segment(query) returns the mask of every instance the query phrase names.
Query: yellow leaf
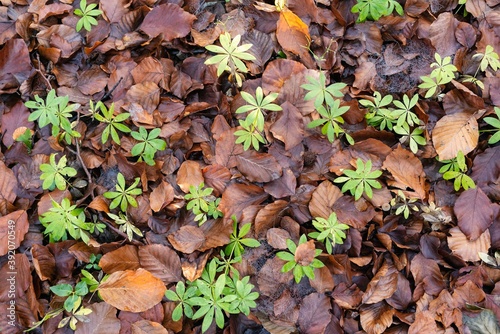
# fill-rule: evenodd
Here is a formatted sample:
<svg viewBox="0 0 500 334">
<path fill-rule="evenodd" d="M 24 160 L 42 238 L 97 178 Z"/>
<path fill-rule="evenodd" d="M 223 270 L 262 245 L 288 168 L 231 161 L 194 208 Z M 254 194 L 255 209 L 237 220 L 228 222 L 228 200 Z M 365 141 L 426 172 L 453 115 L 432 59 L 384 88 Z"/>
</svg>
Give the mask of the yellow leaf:
<svg viewBox="0 0 500 334">
<path fill-rule="evenodd" d="M 308 48 L 311 39 L 309 34 L 308 27 L 298 16 L 286 8 L 284 8 L 280 13 L 280 17 L 278 21 L 276 34 L 279 44 L 287 51 L 295 54 L 301 56 L 308 53 Z"/>
</svg>

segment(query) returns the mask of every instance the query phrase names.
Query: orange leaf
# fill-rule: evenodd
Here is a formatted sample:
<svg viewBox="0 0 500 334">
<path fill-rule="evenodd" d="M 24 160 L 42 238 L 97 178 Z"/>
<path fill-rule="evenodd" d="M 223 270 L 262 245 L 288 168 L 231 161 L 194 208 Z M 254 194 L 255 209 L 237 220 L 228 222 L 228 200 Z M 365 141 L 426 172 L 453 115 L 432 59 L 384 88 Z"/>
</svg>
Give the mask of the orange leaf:
<svg viewBox="0 0 500 334">
<path fill-rule="evenodd" d="M 188 193 L 189 191 L 189 187 L 192 186 L 196 187 L 200 185 L 200 183 L 204 182 L 204 178 L 202 172 L 200 164 L 197 161 L 188 160 L 183 162 L 178 171 L 177 176 L 177 183 L 183 192 Z"/>
<path fill-rule="evenodd" d="M 320 217 L 328 219 L 330 215 L 333 211 L 332 207 L 335 202 L 343 195 L 339 188 L 329 181 L 323 181 L 314 191 L 312 195 L 311 201 L 309 203 L 309 209 L 313 217 Z"/>
<path fill-rule="evenodd" d="M 432 138 L 435 149 L 439 156 L 439 160 L 446 160 L 455 158 L 460 150 L 465 155 L 470 152 L 477 146 L 479 137 L 478 124 L 474 116 L 466 113 L 454 113 L 456 114 L 447 115 L 441 118 L 436 124 L 432 133 Z"/>
<path fill-rule="evenodd" d="M 283 48 L 285 50 L 293 53 L 297 55 L 301 55 L 308 52 L 307 50 L 311 39 L 309 34 L 308 27 L 298 16 L 289 10 L 285 9 L 280 12 L 280 17 L 277 26 L 276 35 L 279 43 Z"/>
<path fill-rule="evenodd" d="M 166 288 L 162 281 L 146 270 L 140 268 L 135 271 L 129 270 L 116 272 L 110 275 L 106 281 L 99 286 L 100 295 L 104 301 L 122 311 L 139 312 L 143 312 L 151 308 L 157 304 L 162 300 Z"/>
<path fill-rule="evenodd" d="M 105 273 L 110 274 L 118 271 L 127 270 L 134 270 L 140 267 L 139 257 L 138 254 L 137 247 L 131 245 L 127 245 L 110 252 L 103 255 L 99 262 L 99 265 Z"/>
<path fill-rule="evenodd" d="M 131 329 L 132 334 L 167 334 L 169 333 L 166 328 L 165 328 L 159 323 L 147 320 L 141 320 L 132 324 Z"/>
</svg>

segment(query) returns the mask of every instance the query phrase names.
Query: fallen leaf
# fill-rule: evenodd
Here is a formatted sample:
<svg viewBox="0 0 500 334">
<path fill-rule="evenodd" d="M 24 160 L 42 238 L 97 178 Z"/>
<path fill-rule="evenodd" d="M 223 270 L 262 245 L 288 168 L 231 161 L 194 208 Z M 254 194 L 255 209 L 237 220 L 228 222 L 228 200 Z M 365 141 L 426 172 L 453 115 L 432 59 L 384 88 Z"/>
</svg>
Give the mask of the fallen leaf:
<svg viewBox="0 0 500 334">
<path fill-rule="evenodd" d="M 0 217 L 0 238 L 5 241 L 0 244 L 0 256 L 7 254 L 10 250 L 12 254 L 19 247 L 21 243 L 24 239 L 29 227 L 28 215 L 25 210 L 18 210 L 7 215 Z"/>
<path fill-rule="evenodd" d="M 177 231 L 169 235 L 168 234 L 168 239 L 174 248 L 179 251 L 184 253 L 189 254 L 195 251 L 203 245 L 205 241 L 205 236 L 201 229 L 195 226 L 187 225 L 188 226 L 183 226 Z"/>
<path fill-rule="evenodd" d="M 392 318 L 396 310 L 392 308 L 383 301 L 378 303 L 370 305 L 363 305 L 360 310 L 360 322 L 363 329 L 369 334 L 381 334 L 385 332 L 388 327 L 392 324 L 393 320 Z"/>
<path fill-rule="evenodd" d="M 271 228 L 267 230 L 266 234 L 266 238 L 269 245 L 275 249 L 287 249 L 286 241 L 287 239 L 291 239 L 290 233 L 287 231 L 283 229 L 279 228 Z"/>
<path fill-rule="evenodd" d="M 0 51 L 0 94 L 15 92 L 24 81 L 28 79 L 32 69 L 28 48 L 23 39 L 14 38 L 6 41 L 1 50 Z"/>
<path fill-rule="evenodd" d="M 282 175 L 282 170 L 280 165 L 272 155 L 265 153 L 261 153 L 250 150 L 244 152 L 236 157 L 238 170 L 251 182 L 269 182 L 277 179 Z"/>
<path fill-rule="evenodd" d="M 289 150 L 300 143 L 304 137 L 304 133 L 303 118 L 298 109 L 293 105 L 286 100 L 281 106 L 283 110 L 279 114 L 277 119 L 270 128 L 270 130 L 277 139 L 281 141 L 285 144 L 285 149 Z"/>
<path fill-rule="evenodd" d="M 138 254 L 137 247 L 132 245 L 126 245 L 113 251 L 107 253 L 102 256 L 99 262 L 99 265 L 105 273 L 110 274 L 119 271 L 130 270 L 134 270 L 140 268 L 140 263 Z"/>
<path fill-rule="evenodd" d="M 277 24 L 276 33 L 277 40 L 284 50 L 291 52 L 297 55 L 302 56 L 308 52 L 307 49 L 311 40 L 308 27 L 300 18 L 291 11 L 285 8 L 280 12 L 280 16 Z"/>
<path fill-rule="evenodd" d="M 268 194 L 264 192 L 262 188 L 252 184 L 246 185 L 245 184 L 233 183 L 227 187 L 222 195 L 221 201 L 218 208 L 223 212 L 224 217 L 230 217 L 234 214 L 239 221 L 241 219 L 241 215 L 244 209 L 250 206 L 262 203 L 268 196 Z"/>
<path fill-rule="evenodd" d="M 159 323 L 147 320 L 142 320 L 134 323 L 131 325 L 132 334 L 167 334 L 169 333 L 166 328 L 165 328 Z"/>
<path fill-rule="evenodd" d="M 6 201 L 11 204 L 15 201 L 16 197 L 17 187 L 17 180 L 12 170 L 6 166 L 4 162 L 0 160 L 0 202 Z"/>
<path fill-rule="evenodd" d="M 434 333 L 438 333 L 438 328 L 434 319 L 434 315 L 427 310 L 419 312 L 417 311 L 415 315 L 415 320 L 410 326 L 408 330 L 408 334 Z"/>
<path fill-rule="evenodd" d="M 487 230 L 479 236 L 476 240 L 472 241 L 468 239 L 466 235 L 461 231 L 459 227 L 454 227 L 449 230 L 450 237 L 449 235 L 447 239 L 449 247 L 453 254 L 457 255 L 465 261 L 470 261 L 472 262 L 481 260 L 480 259 L 478 252 L 487 253 L 491 245 L 491 240 L 489 230 Z"/>
<path fill-rule="evenodd" d="M 156 212 L 160 211 L 164 207 L 172 202 L 174 198 L 175 193 L 173 188 L 168 182 L 162 181 L 151 193 L 149 198 L 150 202 L 151 209 Z"/>
<path fill-rule="evenodd" d="M 122 311 L 139 312 L 143 312 L 151 308 L 162 301 L 166 288 L 162 281 L 154 276 L 146 270 L 140 268 L 135 271 L 131 270 L 113 272 L 105 282 L 101 283 L 98 290 L 102 299 L 107 303 Z"/>
<path fill-rule="evenodd" d="M 461 193 L 454 206 L 454 211 L 457 218 L 459 228 L 467 237 L 470 241 L 474 241 L 486 231 L 493 222 L 494 218 L 494 211 L 493 206 L 489 199 L 480 188 L 472 188 Z"/>
<path fill-rule="evenodd" d="M 398 272 L 394 266 L 385 262 L 379 269 L 368 285 L 362 300 L 363 304 L 374 304 L 382 301 L 391 297 L 395 292 L 397 288 L 397 282 Z"/>
<path fill-rule="evenodd" d="M 54 256 L 46 246 L 36 244 L 31 248 L 31 253 L 33 257 L 33 265 L 37 274 L 41 281 L 51 280 L 55 278 L 57 273 L 56 270 L 56 262 Z"/>
<path fill-rule="evenodd" d="M 308 295 L 303 299 L 299 314 L 299 325 L 302 333 L 313 334 L 325 333 L 325 329 L 331 320 L 332 315 L 330 312 L 331 307 L 330 300 L 324 293 L 313 293 Z"/>
<path fill-rule="evenodd" d="M 429 30 L 429 39 L 439 55 L 443 57 L 448 56 L 454 55 L 461 46 L 456 39 L 455 35 L 455 31 L 459 23 L 459 21 L 454 17 L 453 13 L 445 12 L 440 14 L 434 22 L 430 25 Z"/>
<path fill-rule="evenodd" d="M 177 282 L 182 279 L 181 264 L 180 259 L 176 252 L 166 246 L 158 244 L 142 246 L 139 249 L 138 254 L 141 267 L 147 270 L 152 274 L 162 280 L 165 285 Z"/>
<path fill-rule="evenodd" d="M 456 114 L 447 115 L 441 118 L 436 124 L 432 132 L 432 138 L 434 147 L 439 156 L 439 160 L 447 160 L 455 158 L 460 150 L 465 156 L 477 146 L 479 135 L 477 122 L 474 116 L 466 113 L 454 113 Z"/>
<path fill-rule="evenodd" d="M 75 334 L 100 334 L 119 333 L 121 326 L 120 321 L 117 317 L 117 309 L 105 302 L 98 303 L 94 303 L 87 307 L 93 311 L 85 317 L 87 317 L 89 321 L 83 321 L 79 323 L 76 329 Z"/>
<path fill-rule="evenodd" d="M 264 190 L 268 193 L 275 198 L 282 198 L 294 195 L 297 184 L 297 180 L 294 174 L 290 168 L 284 169 L 281 177 L 264 185 Z"/>
<path fill-rule="evenodd" d="M 147 81 L 132 86 L 127 92 L 126 97 L 128 102 L 139 104 L 147 113 L 152 114 L 155 109 L 157 109 L 158 105 L 160 101 L 160 89 L 156 83 Z M 133 120 L 134 118 L 133 111 L 128 110 L 131 114 Z M 136 118 L 137 122 L 139 119 L 137 116 Z"/>
<path fill-rule="evenodd" d="M 480 315 L 472 316 L 464 315 L 463 322 L 467 326 L 471 333 L 500 333 L 500 327 L 498 324 L 498 320 L 495 315 L 492 311 L 487 309 L 483 309 L 479 314 Z"/>
<path fill-rule="evenodd" d="M 309 209 L 313 217 L 321 217 L 327 220 L 333 211 L 333 205 L 339 198 L 343 196 L 341 190 L 330 181 L 324 181 L 313 191 L 311 200 L 309 203 Z"/>
<path fill-rule="evenodd" d="M 188 193 L 190 186 L 198 187 L 204 180 L 204 179 L 200 164 L 198 162 L 191 160 L 185 160 L 181 165 L 177 173 L 177 183 L 183 192 Z"/>
<path fill-rule="evenodd" d="M 255 227 L 255 233 L 258 238 L 264 237 L 268 230 L 273 227 L 277 227 L 281 218 L 284 214 L 284 212 L 287 206 L 287 201 L 282 200 L 278 200 L 267 205 L 258 212 L 255 218 L 254 229 Z"/>
<path fill-rule="evenodd" d="M 187 36 L 191 30 L 192 25 L 196 18 L 197 17 L 183 10 L 182 8 L 175 4 L 167 3 L 153 8 L 146 16 L 139 28 L 152 38 L 162 34 L 165 41 L 172 41 L 173 39 Z"/>
</svg>

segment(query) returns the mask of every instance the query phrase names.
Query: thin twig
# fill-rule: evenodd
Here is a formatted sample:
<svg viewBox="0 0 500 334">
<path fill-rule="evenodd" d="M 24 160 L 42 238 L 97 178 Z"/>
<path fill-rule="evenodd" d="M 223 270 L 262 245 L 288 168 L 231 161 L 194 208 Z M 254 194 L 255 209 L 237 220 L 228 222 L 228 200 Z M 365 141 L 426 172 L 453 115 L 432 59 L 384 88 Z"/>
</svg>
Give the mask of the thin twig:
<svg viewBox="0 0 500 334">
<path fill-rule="evenodd" d="M 121 82 L 123 79 L 123 77 L 120 77 L 119 81 L 112 87 L 112 89 L 107 92 L 100 100 L 100 101 L 104 101 L 108 99 L 117 87 Z"/>
<path fill-rule="evenodd" d="M 42 72 L 41 67 L 41 62 L 38 54 L 36 54 L 36 56 L 38 63 L 38 69 L 35 69 L 36 72 L 40 74 L 41 77 L 45 80 L 47 87 L 46 89 L 48 93 L 52 88 L 52 86 L 50 82 L 47 78 Z"/>
</svg>

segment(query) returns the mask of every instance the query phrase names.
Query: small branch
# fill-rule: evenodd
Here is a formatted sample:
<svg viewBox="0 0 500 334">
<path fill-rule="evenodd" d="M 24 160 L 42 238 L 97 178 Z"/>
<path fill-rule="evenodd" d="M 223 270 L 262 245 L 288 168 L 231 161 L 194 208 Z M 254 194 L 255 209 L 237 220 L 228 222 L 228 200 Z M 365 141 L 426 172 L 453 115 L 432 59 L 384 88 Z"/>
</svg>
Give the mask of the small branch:
<svg viewBox="0 0 500 334">
<path fill-rule="evenodd" d="M 111 90 L 110 90 L 102 97 L 100 101 L 104 101 L 108 99 L 117 87 L 121 82 L 123 79 L 123 77 L 120 77 L 119 81 L 113 86 Z"/>
<path fill-rule="evenodd" d="M 47 78 L 42 72 L 41 67 L 41 62 L 38 54 L 36 54 L 36 56 L 38 63 L 38 69 L 35 69 L 36 72 L 40 74 L 40 76 L 44 79 L 47 86 L 46 91 L 47 89 L 47 93 L 48 92 L 53 88 L 50 82 Z"/>
</svg>

